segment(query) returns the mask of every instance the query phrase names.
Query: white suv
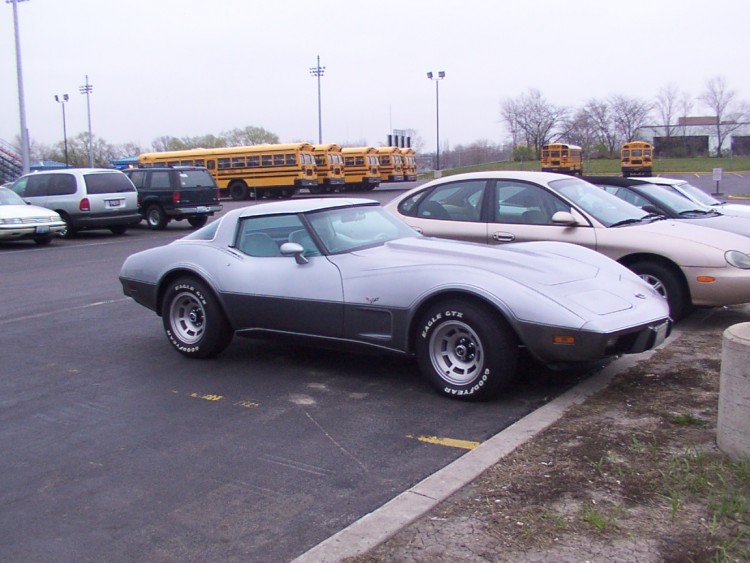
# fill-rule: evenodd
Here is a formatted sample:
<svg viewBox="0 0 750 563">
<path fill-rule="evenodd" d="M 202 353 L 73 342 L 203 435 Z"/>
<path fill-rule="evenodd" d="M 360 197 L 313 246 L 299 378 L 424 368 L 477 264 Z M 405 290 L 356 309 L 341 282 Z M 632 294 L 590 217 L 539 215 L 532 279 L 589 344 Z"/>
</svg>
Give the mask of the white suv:
<svg viewBox="0 0 750 563">
<path fill-rule="evenodd" d="M 64 169 L 31 173 L 23 176 L 10 187 L 28 203 L 48 208 L 58 212 L 67 225 L 63 236 L 69 237 L 74 235 L 77 231 L 87 229 L 108 229 L 115 234 L 123 234 L 129 226 L 137 225 L 141 220 L 138 210 L 136 189 L 128 177 L 120 171 L 108 169 Z"/>
</svg>

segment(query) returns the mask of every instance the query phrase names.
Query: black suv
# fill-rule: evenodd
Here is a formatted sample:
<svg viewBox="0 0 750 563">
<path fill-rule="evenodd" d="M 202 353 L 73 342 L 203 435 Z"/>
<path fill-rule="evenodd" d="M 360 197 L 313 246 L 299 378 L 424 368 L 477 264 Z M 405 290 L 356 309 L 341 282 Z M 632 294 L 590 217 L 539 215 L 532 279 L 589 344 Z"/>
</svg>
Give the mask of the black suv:
<svg viewBox="0 0 750 563">
<path fill-rule="evenodd" d="M 157 167 L 128 169 L 123 171 L 132 181 L 138 192 L 138 210 L 151 229 L 158 230 L 164 229 L 170 220 L 178 220 L 186 219 L 192 227 L 197 228 L 206 224 L 208 217 L 221 210 L 218 187 L 206 168 L 181 166 L 179 167 Z"/>
</svg>

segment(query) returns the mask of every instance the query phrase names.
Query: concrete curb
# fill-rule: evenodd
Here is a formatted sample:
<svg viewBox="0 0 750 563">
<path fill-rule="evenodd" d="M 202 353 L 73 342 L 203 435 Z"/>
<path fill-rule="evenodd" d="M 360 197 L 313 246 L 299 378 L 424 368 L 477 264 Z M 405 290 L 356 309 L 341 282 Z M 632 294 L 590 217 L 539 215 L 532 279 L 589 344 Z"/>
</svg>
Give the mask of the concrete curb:
<svg viewBox="0 0 750 563">
<path fill-rule="evenodd" d="M 583 381 L 565 393 L 500 432 L 450 464 L 399 495 L 376 510 L 366 515 L 293 560 L 294 563 L 331 563 L 366 553 L 431 510 L 441 502 L 468 484 L 501 459 L 560 419 L 567 410 L 582 403 L 590 396 L 607 387 L 616 375 L 653 356 L 654 350 L 633 356 L 624 356 L 612 362 L 599 372 Z M 679 335 L 673 334 L 662 346 L 668 346 Z"/>
</svg>

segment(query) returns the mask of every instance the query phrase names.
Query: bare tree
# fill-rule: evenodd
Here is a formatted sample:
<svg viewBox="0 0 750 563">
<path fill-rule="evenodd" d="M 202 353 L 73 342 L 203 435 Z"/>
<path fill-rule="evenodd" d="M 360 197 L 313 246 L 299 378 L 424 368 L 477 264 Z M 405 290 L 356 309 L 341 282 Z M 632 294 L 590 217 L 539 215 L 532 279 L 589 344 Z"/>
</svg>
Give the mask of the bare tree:
<svg viewBox="0 0 750 563">
<path fill-rule="evenodd" d="M 735 102 L 736 92 L 728 87 L 723 77 L 714 77 L 706 82 L 706 89 L 699 99 L 712 110 L 716 119 L 716 129 L 717 141 L 716 156 L 721 158 L 723 144 L 727 136 L 742 126 L 748 117 L 748 109 L 746 104 Z"/>
<path fill-rule="evenodd" d="M 687 137 L 687 118 L 692 110 L 694 103 L 692 98 L 689 93 L 683 92 L 678 103 L 679 112 L 682 119 L 682 135 Z"/>
<path fill-rule="evenodd" d="M 608 102 L 603 100 L 591 99 L 586 104 L 583 109 L 587 114 L 596 131 L 597 140 L 606 147 L 607 151 L 610 155 L 614 154 L 617 144 L 617 131 L 615 125 L 613 113 Z"/>
<path fill-rule="evenodd" d="M 660 90 L 653 107 L 658 121 L 657 125 L 663 126 L 665 138 L 669 138 L 675 134 L 677 130 L 677 125 L 676 121 L 679 113 L 680 94 L 676 84 L 671 83 Z"/>
<path fill-rule="evenodd" d="M 619 137 L 623 142 L 629 142 L 635 140 L 640 129 L 646 125 L 651 106 L 646 102 L 635 98 L 631 98 L 621 95 L 616 95 L 611 98 L 610 105 L 616 130 Z"/>
<path fill-rule="evenodd" d="M 590 115 L 584 108 L 579 108 L 572 117 L 566 120 L 564 138 L 569 142 L 581 146 L 587 154 L 591 154 L 592 148 L 597 139 L 597 130 L 594 121 Z"/>
<path fill-rule="evenodd" d="M 532 88 L 525 94 L 516 99 L 510 99 L 503 102 L 501 112 L 503 120 L 507 123 L 512 135 L 523 136 L 526 144 L 539 152 L 541 146 L 548 143 L 554 138 L 555 132 L 563 123 L 567 115 L 567 108 L 549 103 L 538 90 Z"/>
</svg>

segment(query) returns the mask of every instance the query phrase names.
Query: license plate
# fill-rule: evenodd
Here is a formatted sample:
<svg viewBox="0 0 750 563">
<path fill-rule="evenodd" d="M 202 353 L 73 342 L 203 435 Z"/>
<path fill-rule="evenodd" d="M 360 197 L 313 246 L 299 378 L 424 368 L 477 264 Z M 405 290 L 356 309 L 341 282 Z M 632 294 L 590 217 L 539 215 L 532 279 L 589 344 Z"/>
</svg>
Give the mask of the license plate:
<svg viewBox="0 0 750 563">
<path fill-rule="evenodd" d="M 37 234 L 47 234 L 50 232 L 50 228 L 47 226 L 37 226 L 35 230 L 36 235 Z"/>
<path fill-rule="evenodd" d="M 663 343 L 667 336 L 668 331 L 669 327 L 669 322 L 665 322 L 657 326 L 651 327 L 655 334 L 655 340 L 654 347 L 656 347 Z"/>
<path fill-rule="evenodd" d="M 113 208 L 118 207 L 122 204 L 120 203 L 124 200 L 117 199 L 115 200 L 108 200 L 107 203 L 109 208 Z"/>
<path fill-rule="evenodd" d="M 197 213 L 207 213 L 210 211 L 209 207 L 203 206 L 199 206 L 196 210 Z"/>
</svg>

